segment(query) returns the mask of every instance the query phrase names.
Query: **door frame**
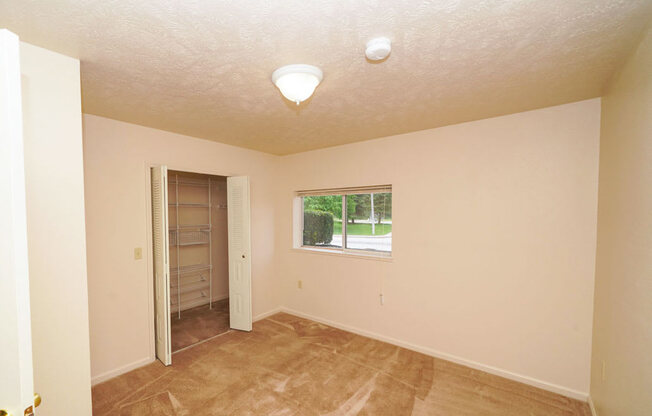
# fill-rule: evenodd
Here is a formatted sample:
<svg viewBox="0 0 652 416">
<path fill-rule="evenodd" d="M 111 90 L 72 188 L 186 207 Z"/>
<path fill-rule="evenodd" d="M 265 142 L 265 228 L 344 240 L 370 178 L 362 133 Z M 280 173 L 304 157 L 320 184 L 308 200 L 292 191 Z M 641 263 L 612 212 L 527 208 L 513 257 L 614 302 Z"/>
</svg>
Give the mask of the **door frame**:
<svg viewBox="0 0 652 416">
<path fill-rule="evenodd" d="M 143 185 L 146 192 L 146 204 L 145 208 L 146 214 L 146 247 L 143 254 L 147 264 L 148 285 L 148 304 L 149 350 L 149 358 L 148 362 L 152 362 L 156 361 L 155 328 L 154 287 L 153 244 L 152 234 L 153 230 L 152 221 L 152 217 L 151 168 L 156 166 L 165 165 L 168 170 L 178 171 L 226 177 L 237 176 L 248 176 L 246 173 L 228 172 L 217 169 L 202 169 L 190 166 L 185 166 L 178 164 L 169 164 L 164 162 L 147 160 L 143 165 L 144 177 L 144 181 Z M 252 279 L 252 307 L 253 305 L 253 277 Z M 249 256 L 253 261 L 253 255 Z"/>
</svg>

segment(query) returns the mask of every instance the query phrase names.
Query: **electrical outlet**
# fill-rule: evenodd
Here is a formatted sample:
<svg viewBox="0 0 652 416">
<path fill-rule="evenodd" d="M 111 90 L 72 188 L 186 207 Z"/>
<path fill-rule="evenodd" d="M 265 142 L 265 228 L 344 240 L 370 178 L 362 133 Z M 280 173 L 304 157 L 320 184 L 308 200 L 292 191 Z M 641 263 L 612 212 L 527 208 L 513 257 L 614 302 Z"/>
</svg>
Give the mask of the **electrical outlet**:
<svg viewBox="0 0 652 416">
<path fill-rule="evenodd" d="M 298 280 L 297 287 L 300 289 L 302 289 L 302 280 Z"/>
<path fill-rule="evenodd" d="M 134 249 L 134 258 L 135 260 L 139 260 L 142 259 L 142 248 L 138 247 Z"/>
</svg>

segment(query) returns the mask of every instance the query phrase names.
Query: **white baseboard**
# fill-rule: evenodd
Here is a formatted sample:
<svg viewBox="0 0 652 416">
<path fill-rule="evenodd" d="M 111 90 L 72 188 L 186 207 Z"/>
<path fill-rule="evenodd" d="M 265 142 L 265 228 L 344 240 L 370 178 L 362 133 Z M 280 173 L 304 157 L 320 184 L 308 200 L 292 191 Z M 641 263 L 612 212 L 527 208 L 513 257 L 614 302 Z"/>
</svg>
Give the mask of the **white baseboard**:
<svg viewBox="0 0 652 416">
<path fill-rule="evenodd" d="M 575 399 L 588 402 L 593 416 L 598 416 L 589 393 L 579 391 L 529 377 L 491 366 L 425 347 L 401 341 L 396 339 L 319 317 L 281 306 L 257 315 L 253 318 L 254 322 L 261 320 L 280 312 L 284 312 L 315 321 L 350 332 L 395 345 L 431 356 L 449 361 L 492 374 L 566 396 Z M 92 386 L 135 369 L 154 362 L 155 358 L 148 357 L 143 359 L 92 377 Z"/>
<path fill-rule="evenodd" d="M 91 378 L 91 384 L 94 385 L 106 381 L 110 379 L 138 368 L 149 364 L 155 361 L 155 358 L 149 357 L 145 358 L 137 361 L 117 368 L 100 374 Z"/>
<path fill-rule="evenodd" d="M 589 395 L 588 399 L 588 403 L 591 411 L 592 416 L 598 416 L 598 414 L 591 396 Z"/>
<path fill-rule="evenodd" d="M 280 307 L 281 311 L 328 325 L 350 332 L 405 348 L 431 356 L 449 361 L 492 374 L 539 388 L 568 397 L 586 402 L 590 398 L 588 393 L 579 391 L 522 375 L 498 368 L 473 361 L 429 348 L 405 342 L 389 337 L 354 327 L 318 317 L 291 309 L 286 307 Z"/>
<path fill-rule="evenodd" d="M 266 318 L 274 314 L 285 311 L 286 309 L 282 307 L 278 307 L 272 309 L 268 311 L 257 315 L 253 318 L 253 322 L 255 322 Z"/>
<path fill-rule="evenodd" d="M 91 384 L 95 385 L 105 381 L 154 362 L 157 358 L 148 357 L 137 361 L 117 368 L 100 374 L 91 378 Z M 282 311 L 282 308 L 278 307 L 255 316 L 252 320 L 255 322 Z M 228 298 L 228 294 L 221 299 L 217 299 L 215 301 Z"/>
</svg>

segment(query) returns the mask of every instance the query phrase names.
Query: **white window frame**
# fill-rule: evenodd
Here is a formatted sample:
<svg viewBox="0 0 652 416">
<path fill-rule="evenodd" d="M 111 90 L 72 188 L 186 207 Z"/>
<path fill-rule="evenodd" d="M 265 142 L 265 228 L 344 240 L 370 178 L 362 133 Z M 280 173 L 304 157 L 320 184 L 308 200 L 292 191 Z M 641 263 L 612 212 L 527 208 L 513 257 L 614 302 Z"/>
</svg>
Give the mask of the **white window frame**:
<svg viewBox="0 0 652 416">
<path fill-rule="evenodd" d="M 393 240 L 394 234 L 394 228 L 392 223 L 392 251 L 382 251 L 347 248 L 347 231 L 346 223 L 347 219 L 346 199 L 347 195 L 374 193 L 392 193 L 392 185 L 379 185 L 377 186 L 325 189 L 301 191 L 295 192 L 293 207 L 294 219 L 293 248 L 300 251 L 321 254 L 335 255 L 391 261 L 394 248 Z M 338 195 L 342 197 L 342 247 L 326 247 L 303 245 L 303 239 L 304 215 L 304 205 L 303 198 L 309 196 L 326 196 L 328 195 Z"/>
</svg>

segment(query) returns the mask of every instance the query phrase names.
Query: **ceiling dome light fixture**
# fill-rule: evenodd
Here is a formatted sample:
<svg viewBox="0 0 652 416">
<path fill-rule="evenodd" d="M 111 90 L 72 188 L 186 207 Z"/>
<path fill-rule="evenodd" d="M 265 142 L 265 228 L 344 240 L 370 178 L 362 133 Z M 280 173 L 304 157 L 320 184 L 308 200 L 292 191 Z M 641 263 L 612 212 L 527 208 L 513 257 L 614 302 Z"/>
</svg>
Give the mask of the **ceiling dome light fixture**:
<svg viewBox="0 0 652 416">
<path fill-rule="evenodd" d="M 381 37 L 370 40 L 366 45 L 365 55 L 368 59 L 372 61 L 379 61 L 383 60 L 388 57 L 391 51 L 391 42 L 388 38 L 384 37 Z"/>
<path fill-rule="evenodd" d="M 279 89 L 284 97 L 298 105 L 310 97 L 323 78 L 323 72 L 317 67 L 311 65 L 301 64 L 293 64 L 281 67 L 275 70 L 272 75 L 272 81 Z"/>
</svg>

